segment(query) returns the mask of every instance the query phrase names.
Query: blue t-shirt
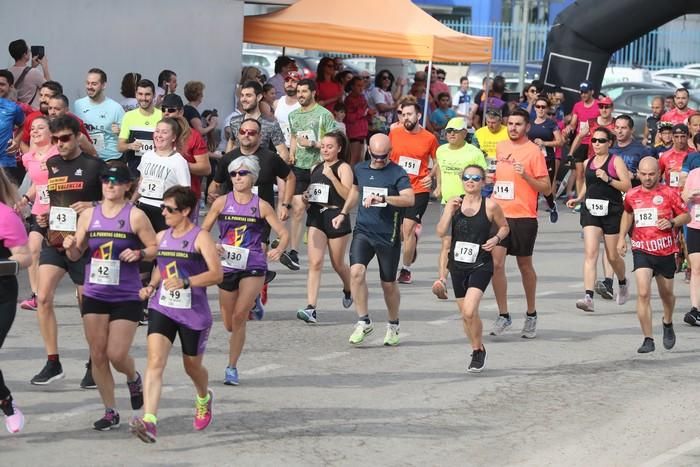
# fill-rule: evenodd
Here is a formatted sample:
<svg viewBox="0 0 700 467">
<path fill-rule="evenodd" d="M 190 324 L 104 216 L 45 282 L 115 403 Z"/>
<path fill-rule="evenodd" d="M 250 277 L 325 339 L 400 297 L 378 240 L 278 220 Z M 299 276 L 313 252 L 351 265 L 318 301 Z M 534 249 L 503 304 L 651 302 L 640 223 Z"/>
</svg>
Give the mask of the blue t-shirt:
<svg viewBox="0 0 700 467">
<path fill-rule="evenodd" d="M 403 209 L 390 205 L 383 207 L 375 207 L 365 208 L 361 203 L 366 194 L 373 193 L 388 196 L 396 196 L 403 190 L 411 188 L 408 176 L 404 169 L 391 161 L 381 169 L 370 168 L 371 161 L 363 161 L 354 166 L 354 184 L 359 188 L 360 200 L 355 227 L 355 233 L 361 233 L 379 244 L 388 246 L 400 244 L 400 231 L 403 215 Z"/>
<path fill-rule="evenodd" d="M 17 163 L 14 154 L 7 154 L 6 151 L 10 140 L 13 136 L 14 128 L 24 123 L 24 114 L 20 107 L 14 102 L 4 98 L 0 98 L 0 167 L 16 167 Z"/>
<path fill-rule="evenodd" d="M 453 118 L 457 116 L 456 112 L 450 108 L 445 110 L 438 108 L 431 113 L 430 118 L 431 123 L 442 129 L 439 132 L 439 137 L 438 139 L 440 144 L 444 144 L 447 142 L 444 128 L 447 124 L 451 118 Z"/>
<path fill-rule="evenodd" d="M 610 153 L 621 157 L 624 161 L 626 166 L 631 173 L 631 175 L 635 175 L 637 172 L 638 166 L 641 159 L 647 156 L 654 156 L 652 148 L 646 147 L 634 139 L 631 143 L 624 147 L 619 147 L 617 144 L 610 149 Z"/>
<path fill-rule="evenodd" d="M 558 126 L 554 120 L 547 118 L 541 123 L 537 124 L 533 118 L 530 124 L 530 129 L 527 134 L 530 141 L 533 141 L 538 138 L 545 142 L 549 142 L 554 141 L 554 132 L 558 130 Z M 553 147 L 545 147 L 548 158 L 554 158 L 555 154 Z"/>
<path fill-rule="evenodd" d="M 82 119 L 96 149 L 100 158 L 106 161 L 119 158 L 122 154 L 117 151 L 118 133 L 112 131 L 112 123 L 120 124 L 125 113 L 122 106 L 115 101 L 106 97 L 100 104 L 96 103 L 86 96 L 74 102 L 74 114 Z"/>
<path fill-rule="evenodd" d="M 688 154 L 684 161 L 682 168 L 682 172 L 687 174 L 694 169 L 700 167 L 700 152 L 693 152 Z"/>
</svg>

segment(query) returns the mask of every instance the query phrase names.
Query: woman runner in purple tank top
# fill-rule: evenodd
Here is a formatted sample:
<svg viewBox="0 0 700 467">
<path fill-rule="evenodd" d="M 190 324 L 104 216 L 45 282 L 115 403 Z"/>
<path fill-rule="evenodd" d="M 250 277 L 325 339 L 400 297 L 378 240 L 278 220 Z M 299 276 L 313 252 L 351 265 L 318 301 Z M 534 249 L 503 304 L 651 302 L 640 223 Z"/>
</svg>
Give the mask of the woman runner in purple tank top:
<svg viewBox="0 0 700 467">
<path fill-rule="evenodd" d="M 146 215 L 127 201 L 134 184 L 128 167 L 119 161 L 103 168 L 101 175 L 103 200 L 95 208 L 89 208 L 79 218 L 75 235 L 68 235 L 64 240 L 63 246 L 69 259 L 76 262 L 88 248 L 91 260 L 86 266 L 81 312 L 86 336 L 90 351 L 92 373 L 105 408 L 105 415 L 94 423 L 95 430 L 105 431 L 119 427 L 120 418 L 116 408 L 114 385 L 110 364 L 118 371 L 126 376 L 133 410 L 140 409 L 143 404 L 143 393 L 141 376 L 136 370 L 134 360 L 129 353 L 142 311 L 139 293 L 141 282 L 139 275 L 139 262 L 144 259 L 153 259 L 157 250 L 155 232 Z"/>
<path fill-rule="evenodd" d="M 134 434 L 146 443 L 155 443 L 156 437 L 157 411 L 160 399 L 163 374 L 168 357 L 176 336 L 180 336 L 185 370 L 192 380 L 197 391 L 193 424 L 194 430 L 202 430 L 208 426 L 212 417 L 212 393 L 208 388 L 208 372 L 202 363 L 205 348 L 212 322 L 212 318 L 207 299 L 206 287 L 222 282 L 223 274 L 215 244 L 208 233 L 190 222 L 189 216 L 196 205 L 196 197 L 189 187 L 175 186 L 165 191 L 161 211 L 169 228 L 157 234 L 158 251 L 156 255 L 156 263 L 149 284 L 140 290 L 140 299 L 149 299 L 148 350 L 147 370 L 145 380 L 144 416 L 132 418 L 130 425 Z"/>
<path fill-rule="evenodd" d="M 262 289 L 264 283 L 268 260 L 278 261 L 288 242 L 288 232 L 277 216 L 271 205 L 253 193 L 252 188 L 258 177 L 261 168 L 256 156 L 244 156 L 235 159 L 229 164 L 228 171 L 232 179 L 233 191 L 215 200 L 202 224 L 202 229 L 209 230 L 218 222 L 220 238 L 217 248 L 224 271 L 224 280 L 219 285 L 219 297 L 222 317 L 226 330 L 231 332 L 229 347 L 229 363 L 225 370 L 224 385 L 239 385 L 237 362 L 242 352 L 249 313 Z M 270 226 L 277 234 L 279 239 L 279 246 L 265 253 L 263 241 Z"/>
</svg>

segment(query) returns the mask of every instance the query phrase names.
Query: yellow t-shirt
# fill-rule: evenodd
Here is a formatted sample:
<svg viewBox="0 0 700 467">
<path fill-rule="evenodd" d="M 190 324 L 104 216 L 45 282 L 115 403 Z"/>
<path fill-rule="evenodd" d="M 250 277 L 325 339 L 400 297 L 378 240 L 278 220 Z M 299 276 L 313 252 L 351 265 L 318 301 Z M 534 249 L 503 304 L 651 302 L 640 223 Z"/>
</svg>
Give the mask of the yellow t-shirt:
<svg viewBox="0 0 700 467">
<path fill-rule="evenodd" d="M 122 119 L 119 135 L 119 139 L 123 139 L 129 142 L 138 141 L 142 142 L 142 150 L 133 152 L 139 157 L 148 150 L 153 150 L 153 133 L 157 124 L 162 118 L 162 110 L 155 108 L 151 115 L 144 115 L 138 108 L 125 113 Z"/>
<path fill-rule="evenodd" d="M 486 162 L 481 150 L 472 145 L 467 143 L 463 147 L 456 149 L 451 149 L 449 144 L 442 145 L 437 149 L 436 156 L 440 171 L 441 191 L 441 203 L 444 204 L 451 198 L 464 194 L 463 182 L 461 176 L 466 166 L 471 165 L 479 165 L 486 171 Z"/>
<path fill-rule="evenodd" d="M 476 140 L 478 141 L 479 147 L 482 150 L 487 154 L 489 168 L 495 168 L 496 147 L 499 142 L 509 139 L 506 126 L 502 124 L 500 129 L 497 133 L 493 133 L 485 126 L 478 129 L 475 133 Z"/>
</svg>

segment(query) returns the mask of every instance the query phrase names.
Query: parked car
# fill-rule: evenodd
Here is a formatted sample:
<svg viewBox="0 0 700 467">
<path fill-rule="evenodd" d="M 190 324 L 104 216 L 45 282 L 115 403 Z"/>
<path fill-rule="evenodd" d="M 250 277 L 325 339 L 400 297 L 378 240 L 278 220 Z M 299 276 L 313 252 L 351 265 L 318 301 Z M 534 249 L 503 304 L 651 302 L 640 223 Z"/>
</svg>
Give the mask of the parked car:
<svg viewBox="0 0 700 467">
<path fill-rule="evenodd" d="M 685 69 L 700 70 L 700 63 L 691 63 L 693 64 L 688 64 L 683 67 Z"/>
<path fill-rule="evenodd" d="M 653 98 L 658 96 L 662 96 L 668 92 L 663 94 L 659 92 L 662 89 L 657 88 L 655 89 L 645 89 L 625 91 L 613 100 L 614 106 L 614 116 L 625 114 L 629 115 L 634 121 L 634 132 L 639 138 L 643 133 L 644 126 L 647 117 L 651 115 L 650 109 Z M 689 107 L 696 109 L 700 109 L 700 91 L 691 91 L 690 96 Z"/>
<path fill-rule="evenodd" d="M 355 73 L 362 71 L 368 71 L 373 79 L 376 73 L 376 57 L 360 57 L 358 58 L 346 58 L 342 60 L 345 66 Z M 413 61 L 407 60 L 406 69 L 407 76 L 411 77 L 412 79 L 418 69 Z"/>
<path fill-rule="evenodd" d="M 673 78 L 681 81 L 681 84 L 688 89 L 700 89 L 700 70 L 680 68 L 678 69 L 672 69 L 660 70 L 653 73 L 653 79 Z"/>
<path fill-rule="evenodd" d="M 600 92 L 614 100 L 621 95 L 624 91 L 647 89 L 659 89 L 659 94 L 664 93 L 668 93 L 671 89 L 669 86 L 659 83 L 655 83 L 628 81 L 617 82 L 606 84 L 602 86 Z"/>
<path fill-rule="evenodd" d="M 497 63 L 490 64 L 491 77 L 499 75 L 507 78 L 519 79 L 519 65 Z M 481 83 L 489 70 L 489 65 L 481 63 L 473 63 L 469 65 L 468 74 L 470 81 Z M 529 84 L 532 80 L 539 79 L 541 70 L 541 64 L 529 63 L 525 67 L 525 82 Z"/>
<path fill-rule="evenodd" d="M 297 65 L 298 70 L 302 75 L 303 78 L 315 79 L 316 73 L 317 68 L 320 61 L 320 57 L 310 57 L 298 55 L 291 54 L 287 54 L 287 56 L 293 59 Z"/>
<path fill-rule="evenodd" d="M 241 62 L 242 66 L 255 66 L 265 71 L 263 72 L 268 78 L 274 75 L 274 63 L 277 57 L 282 54 L 279 51 L 271 49 L 243 49 Z"/>
<path fill-rule="evenodd" d="M 632 67 L 608 66 L 606 69 L 602 83 L 602 86 L 612 83 L 627 82 L 646 82 L 650 83 L 652 80 L 652 75 L 649 69 Z"/>
</svg>

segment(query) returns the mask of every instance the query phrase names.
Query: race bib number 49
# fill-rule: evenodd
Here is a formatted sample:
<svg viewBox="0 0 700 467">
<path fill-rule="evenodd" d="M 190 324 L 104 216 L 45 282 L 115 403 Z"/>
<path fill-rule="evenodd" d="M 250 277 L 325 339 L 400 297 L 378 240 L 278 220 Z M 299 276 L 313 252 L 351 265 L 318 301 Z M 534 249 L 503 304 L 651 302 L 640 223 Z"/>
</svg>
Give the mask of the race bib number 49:
<svg viewBox="0 0 700 467">
<path fill-rule="evenodd" d="M 514 183 L 509 181 L 501 181 L 495 183 L 493 192 L 493 196 L 498 199 L 509 200 L 514 200 Z"/>
<path fill-rule="evenodd" d="M 656 227 L 657 222 L 658 218 L 658 212 L 656 208 L 642 208 L 634 210 L 634 215 L 635 227 Z"/>
<path fill-rule="evenodd" d="M 170 308 L 183 309 L 191 309 L 191 289 L 177 289 L 168 291 L 163 287 L 161 285 L 161 290 L 159 298 L 159 304 Z"/>
</svg>

